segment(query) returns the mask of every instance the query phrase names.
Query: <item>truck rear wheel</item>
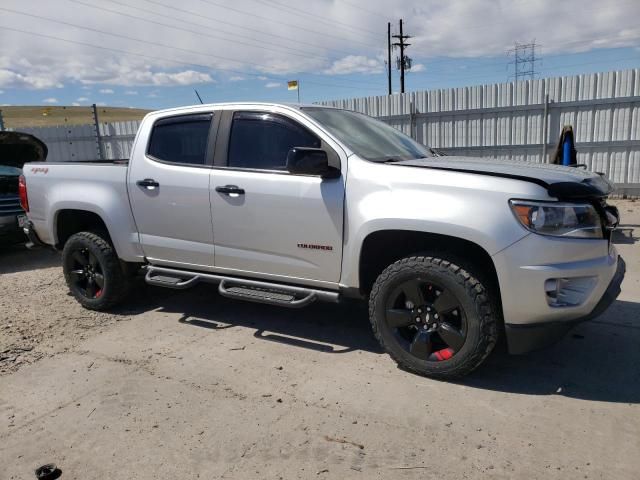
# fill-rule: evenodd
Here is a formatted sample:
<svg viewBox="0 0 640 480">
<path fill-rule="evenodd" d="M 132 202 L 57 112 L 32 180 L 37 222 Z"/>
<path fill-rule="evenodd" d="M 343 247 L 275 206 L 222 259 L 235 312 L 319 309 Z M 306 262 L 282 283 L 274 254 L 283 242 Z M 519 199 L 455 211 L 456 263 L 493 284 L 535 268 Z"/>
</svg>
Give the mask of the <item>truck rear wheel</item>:
<svg viewBox="0 0 640 480">
<path fill-rule="evenodd" d="M 402 368 L 426 376 L 445 379 L 459 377 L 467 374 L 479 366 L 489 354 L 496 344 L 498 333 L 496 316 L 486 288 L 468 272 L 445 258 L 416 256 L 402 259 L 389 266 L 378 277 L 372 289 L 369 301 L 369 313 L 374 333 L 381 345 Z"/>
<path fill-rule="evenodd" d="M 112 245 L 98 233 L 88 232 L 81 232 L 73 235 L 67 240 L 62 253 L 63 270 L 66 282 L 72 294 L 83 307 L 93 310 L 106 310 L 121 302 L 128 295 L 130 288 L 130 279 L 122 265 Z"/>
</svg>

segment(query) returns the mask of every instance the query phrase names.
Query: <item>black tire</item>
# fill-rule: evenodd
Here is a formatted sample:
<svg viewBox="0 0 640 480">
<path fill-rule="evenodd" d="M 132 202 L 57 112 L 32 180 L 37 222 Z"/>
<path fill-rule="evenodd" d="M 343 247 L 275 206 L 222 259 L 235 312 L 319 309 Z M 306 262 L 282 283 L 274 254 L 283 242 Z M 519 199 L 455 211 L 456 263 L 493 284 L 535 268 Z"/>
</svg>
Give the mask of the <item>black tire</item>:
<svg viewBox="0 0 640 480">
<path fill-rule="evenodd" d="M 66 282 L 72 294 L 83 307 L 92 310 L 106 310 L 113 307 L 124 300 L 130 291 L 130 277 L 126 272 L 113 247 L 108 240 L 98 233 L 90 232 L 81 232 L 73 235 L 66 241 L 62 254 L 63 270 Z"/>
<path fill-rule="evenodd" d="M 479 366 L 492 351 L 498 339 L 498 314 L 485 286 L 467 271 L 445 258 L 417 256 L 402 259 L 387 267 L 378 277 L 372 289 L 369 300 L 369 314 L 374 334 L 385 351 L 404 369 L 418 374 L 435 378 L 448 379 L 464 376 Z M 443 305 L 442 309 L 436 309 L 435 305 Z"/>
</svg>

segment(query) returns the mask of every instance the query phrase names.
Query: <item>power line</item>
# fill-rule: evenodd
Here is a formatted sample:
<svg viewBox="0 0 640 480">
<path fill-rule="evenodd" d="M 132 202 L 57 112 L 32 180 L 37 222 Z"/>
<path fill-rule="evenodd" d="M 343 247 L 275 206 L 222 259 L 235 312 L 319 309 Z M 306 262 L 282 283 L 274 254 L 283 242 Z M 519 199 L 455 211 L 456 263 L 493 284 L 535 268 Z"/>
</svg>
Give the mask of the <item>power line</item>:
<svg viewBox="0 0 640 480">
<path fill-rule="evenodd" d="M 126 39 L 150 44 L 163 47 L 184 51 L 190 53 L 224 59 L 230 61 L 238 61 L 227 57 L 221 57 L 203 52 L 199 52 L 161 43 L 151 42 L 147 40 L 137 38 L 84 26 L 75 24 L 68 22 L 21 11 L 0 7 L 1 10 L 15 14 L 26 16 L 76 28 L 102 34 Z M 225 41 L 231 41 L 224 37 L 200 33 L 201 32 L 190 31 L 188 32 L 211 38 L 218 39 Z M 266 50 L 273 51 L 269 48 L 237 41 L 233 41 L 236 43 Z M 314 55 L 301 53 L 290 53 L 288 54 L 307 58 Z M 154 22 L 154 23 L 173 28 L 169 25 Z M 326 60 L 326 57 L 317 57 Z M 239 63 L 247 63 L 245 61 Z"/>
<path fill-rule="evenodd" d="M 289 27 L 304 31 L 306 34 L 311 33 L 319 35 L 326 39 L 326 32 L 322 32 L 291 23 L 256 14 L 238 9 L 210 0 L 197 0 L 203 3 L 239 13 L 244 16 L 249 16 L 268 21 L 268 22 L 280 24 Z M 353 43 L 357 43 L 369 47 L 368 43 L 345 37 L 340 37 Z M 154 0 L 145 0 L 162 5 L 164 5 Z"/>
<path fill-rule="evenodd" d="M 126 55 L 157 60 L 164 62 L 200 67 L 206 69 L 210 69 L 224 71 L 237 74 L 279 81 L 284 81 L 284 79 L 276 76 L 259 73 L 255 73 L 222 67 L 200 64 L 201 63 L 183 61 L 169 58 L 162 56 L 162 57 L 132 52 L 126 50 L 98 45 L 93 44 L 35 32 L 23 30 L 11 27 L 0 25 L 0 29 L 16 32 L 24 34 L 88 47 L 108 51 L 119 53 Z M 362 86 L 352 86 L 348 85 L 323 83 L 305 79 L 305 82 L 318 85 L 325 86 L 364 90 L 366 88 Z"/>
<path fill-rule="evenodd" d="M 499 66 L 505 66 L 504 61 L 500 61 L 488 63 L 483 63 L 483 60 L 478 58 L 463 58 L 466 63 L 479 64 L 476 68 L 487 68 Z M 595 41 L 612 40 L 618 39 L 618 37 L 601 37 L 585 41 L 578 41 L 563 43 L 563 47 L 567 46 L 590 45 Z M 586 53 L 588 52 L 571 52 L 569 53 L 562 53 L 545 55 L 545 60 L 564 57 L 571 55 L 577 55 Z M 451 62 L 453 57 L 441 58 L 431 61 L 427 59 L 426 61 L 429 66 L 439 65 Z M 432 71 L 427 71 L 423 72 L 411 72 L 415 75 L 432 75 L 437 74 Z M 640 36 L 624 39 L 627 40 L 635 40 L 640 39 Z M 452 72 L 451 76 L 460 76 L 461 72 Z"/>
<path fill-rule="evenodd" d="M 318 14 L 283 4 L 275 0 L 253 0 L 273 8 L 290 13 L 295 15 L 311 17 L 317 22 L 325 23 L 336 29 L 336 25 L 341 25 L 345 28 L 366 33 L 373 37 L 378 37 L 377 32 L 359 27 L 327 17 L 318 15 Z"/>
<path fill-rule="evenodd" d="M 443 75 L 438 72 L 425 72 L 421 75 L 430 76 L 437 75 L 438 77 L 446 79 L 461 79 L 484 78 L 496 78 L 496 73 L 484 73 L 477 75 L 472 75 L 462 74 L 459 72 L 452 73 L 448 75 Z M 595 65 L 610 63 L 612 59 L 604 59 L 605 60 L 586 62 L 564 64 L 553 67 L 547 67 L 540 70 L 546 72 L 561 70 L 571 67 Z M 636 56 L 619 58 L 613 60 L 619 62 L 629 60 L 640 61 L 640 56 Z"/>
<path fill-rule="evenodd" d="M 215 38 L 211 35 L 187 29 L 145 18 L 119 11 L 86 3 L 80 0 L 68 0 L 71 2 L 77 3 L 88 7 L 106 11 L 115 14 L 166 27 L 191 33 L 202 36 Z M 328 57 L 305 52 L 303 50 L 291 49 L 292 50 L 303 53 L 305 57 L 313 57 L 329 61 Z M 374 83 L 355 79 L 344 79 L 345 82 L 357 84 L 370 85 L 374 85 Z M 107 0 L 113 3 L 134 9 L 149 13 L 146 10 L 135 7 L 129 6 L 116 0 Z M 204 27 L 203 25 L 185 20 L 179 20 L 177 21 Z M 154 12 L 155 15 L 161 16 L 175 20 L 174 17 L 172 17 Z M 328 50 L 328 52 L 340 52 L 350 54 L 350 52 L 345 52 L 333 50 Z M 320 76 L 316 74 L 307 73 L 307 75 Z M 306 44 L 318 48 L 323 48 L 310 44 Z M 270 42 L 266 42 L 267 44 L 278 45 Z M 231 32 L 229 32 L 230 35 L 238 35 Z M 279 47 L 285 49 L 289 49 L 286 47 Z M 286 38 L 280 36 L 277 37 Z"/>
<path fill-rule="evenodd" d="M 210 36 L 210 35 L 176 26 L 171 24 L 167 24 L 146 18 L 133 15 L 117 10 L 110 9 L 74 0 L 70 0 L 88 7 L 102 10 L 140 20 L 199 35 Z M 157 16 L 171 20 L 173 22 L 177 21 L 186 24 L 191 25 L 210 30 L 210 25 L 175 18 L 175 16 L 167 15 L 156 12 L 150 12 L 146 9 L 129 5 L 126 3 L 115 0 L 106 0 L 112 3 L 142 12 L 147 15 L 150 13 Z M 293 48 L 276 43 L 261 39 L 259 40 L 249 36 L 240 34 L 235 31 L 224 30 L 217 27 L 218 32 L 233 36 L 233 38 L 243 38 L 255 42 L 259 45 L 271 45 L 285 50 L 289 50 L 307 54 L 311 56 L 316 55 L 299 49 Z M 320 50 L 327 50 L 322 47 L 311 44 L 304 44 Z M 235 24 L 227 22 L 220 21 L 218 22 L 234 26 Z M 287 37 L 276 35 L 272 36 L 279 38 L 285 38 Z"/>
<path fill-rule="evenodd" d="M 138 20 L 145 22 L 191 33 L 198 35 L 214 38 L 221 38 L 221 37 L 206 33 L 199 32 L 181 27 L 134 15 L 124 12 L 97 5 L 90 4 L 80 0 L 68 0 L 68 1 L 91 8 Z M 149 13 L 172 20 L 204 28 L 209 28 L 210 26 L 175 18 L 169 15 L 165 15 L 155 12 L 150 12 L 145 9 L 133 6 L 114 0 L 106 0 L 112 3 L 143 12 L 148 15 Z M 320 58 L 317 54 L 309 53 L 301 50 L 262 40 L 257 40 L 257 42 L 278 47 L 279 49 L 294 51 L 306 54 L 308 56 L 316 56 Z M 239 33 L 222 30 L 218 30 L 234 37 L 246 38 L 253 40 L 251 37 L 237 34 Z M 191 14 L 193 15 L 233 26 L 237 26 L 235 24 L 222 21 L 201 15 Z M 323 49 L 319 46 L 302 42 L 297 42 L 314 48 Z M 288 38 L 283 36 L 272 34 L 271 36 L 277 37 L 289 40 Z M 224 40 L 229 41 L 228 37 L 222 37 Z M 244 28 L 239 25 L 238 28 Z M 351 52 L 343 52 L 349 54 Z M 168 5 L 167 8 L 172 8 Z M 249 29 L 253 32 L 255 30 Z"/>
<path fill-rule="evenodd" d="M 386 19 L 388 18 L 388 15 L 369 9 L 368 9 L 357 4 L 346 0 L 341 0 L 340 3 L 343 3 L 352 7 L 353 8 L 358 9 L 365 12 L 378 17 Z"/>
</svg>

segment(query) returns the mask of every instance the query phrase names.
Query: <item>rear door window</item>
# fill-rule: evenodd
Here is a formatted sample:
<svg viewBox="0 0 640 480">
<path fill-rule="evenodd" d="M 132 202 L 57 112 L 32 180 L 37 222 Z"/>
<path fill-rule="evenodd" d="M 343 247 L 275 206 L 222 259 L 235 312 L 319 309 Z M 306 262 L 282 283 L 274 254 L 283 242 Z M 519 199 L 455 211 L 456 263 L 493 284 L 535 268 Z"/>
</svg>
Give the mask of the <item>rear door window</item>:
<svg viewBox="0 0 640 480">
<path fill-rule="evenodd" d="M 148 154 L 158 160 L 165 162 L 188 165 L 205 165 L 208 140 L 213 114 L 193 114 L 161 119 L 154 124 L 149 143 Z"/>
</svg>

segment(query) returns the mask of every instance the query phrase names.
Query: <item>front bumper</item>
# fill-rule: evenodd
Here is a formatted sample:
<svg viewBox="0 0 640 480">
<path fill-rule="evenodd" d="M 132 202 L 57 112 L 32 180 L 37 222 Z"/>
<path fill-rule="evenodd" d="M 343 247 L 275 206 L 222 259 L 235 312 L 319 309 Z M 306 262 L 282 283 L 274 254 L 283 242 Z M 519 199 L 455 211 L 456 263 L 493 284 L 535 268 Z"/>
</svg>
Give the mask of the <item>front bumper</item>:
<svg viewBox="0 0 640 480">
<path fill-rule="evenodd" d="M 25 240 L 24 235 L 18 225 L 17 219 L 17 215 L 4 215 L 0 217 L 0 243 L 5 244 L 10 244 L 22 242 Z"/>
<path fill-rule="evenodd" d="M 621 292 L 621 284 L 624 278 L 626 270 L 626 264 L 622 258 L 618 256 L 616 271 L 604 293 L 592 311 L 583 317 L 568 321 L 555 321 L 527 324 L 513 324 L 505 323 L 505 330 L 509 352 L 513 354 L 522 354 L 551 345 L 559 340 L 572 328 L 578 323 L 595 318 L 604 312 L 615 300 Z"/>
</svg>

